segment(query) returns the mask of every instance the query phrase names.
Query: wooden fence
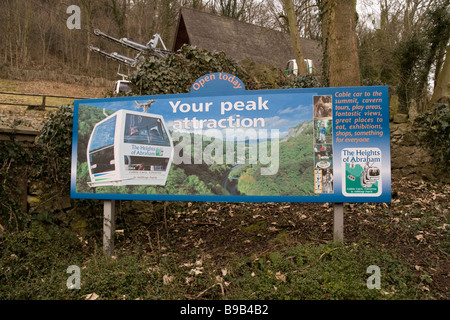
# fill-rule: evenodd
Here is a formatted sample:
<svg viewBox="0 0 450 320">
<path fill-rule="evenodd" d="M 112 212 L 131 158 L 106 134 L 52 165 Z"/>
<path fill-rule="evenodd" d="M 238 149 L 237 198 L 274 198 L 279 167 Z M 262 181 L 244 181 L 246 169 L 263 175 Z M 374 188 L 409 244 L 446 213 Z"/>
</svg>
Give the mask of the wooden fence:
<svg viewBox="0 0 450 320">
<path fill-rule="evenodd" d="M 1 97 L 1 95 L 10 95 L 28 97 L 32 96 L 41 98 L 41 104 L 27 103 L 10 102 L 2 100 L 1 98 L 0 99 L 0 105 L 9 105 L 26 106 L 30 109 L 38 109 L 45 110 L 46 106 L 48 108 L 58 108 L 61 106 L 47 105 L 46 103 L 46 99 L 49 98 L 54 98 L 72 100 L 83 99 L 87 99 L 89 98 L 81 97 L 76 97 L 59 95 L 39 94 L 26 93 L 8 92 L 0 92 L 0 96 Z"/>
</svg>

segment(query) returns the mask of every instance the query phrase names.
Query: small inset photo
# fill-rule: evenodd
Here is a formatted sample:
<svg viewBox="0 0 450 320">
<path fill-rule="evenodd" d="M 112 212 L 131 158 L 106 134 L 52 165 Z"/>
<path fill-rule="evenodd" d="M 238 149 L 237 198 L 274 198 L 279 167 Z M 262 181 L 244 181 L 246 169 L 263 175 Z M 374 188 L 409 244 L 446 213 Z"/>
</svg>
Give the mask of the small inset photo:
<svg viewBox="0 0 450 320">
<path fill-rule="evenodd" d="M 330 119 L 321 119 L 319 120 L 314 120 L 314 134 L 315 144 L 332 144 L 332 120 Z"/>
<path fill-rule="evenodd" d="M 333 169 L 329 168 L 330 169 L 323 169 L 322 172 L 322 193 L 333 193 L 334 180 L 333 179 Z"/>
<path fill-rule="evenodd" d="M 331 95 L 323 95 L 319 96 L 313 96 L 314 116 L 315 119 L 331 119 L 332 117 L 332 99 Z"/>
<path fill-rule="evenodd" d="M 333 154 L 332 145 L 330 144 L 316 144 L 314 147 L 314 159 L 315 167 L 321 169 L 332 168 L 333 162 Z"/>
</svg>

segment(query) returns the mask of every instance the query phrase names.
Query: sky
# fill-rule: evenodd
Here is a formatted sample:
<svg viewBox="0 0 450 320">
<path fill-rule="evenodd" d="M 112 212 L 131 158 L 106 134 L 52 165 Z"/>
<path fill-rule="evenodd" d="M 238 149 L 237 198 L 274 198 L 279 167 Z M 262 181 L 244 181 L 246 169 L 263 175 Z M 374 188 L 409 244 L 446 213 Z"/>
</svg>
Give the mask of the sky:
<svg viewBox="0 0 450 320">
<path fill-rule="evenodd" d="M 114 111 L 124 109 L 137 111 L 137 105 L 135 100 L 142 104 L 150 99 L 157 100 L 152 105 L 148 113 L 158 114 L 162 115 L 169 130 L 173 130 L 175 122 L 183 123 L 181 131 L 186 131 L 183 121 L 186 118 L 191 121 L 194 117 L 198 120 L 211 119 L 218 121 L 222 119 L 227 119 L 222 121 L 222 125 L 228 127 L 229 122 L 227 120 L 230 116 L 241 121 L 246 118 L 254 120 L 256 118 L 262 118 L 265 125 L 264 127 L 248 127 L 255 129 L 265 129 L 269 130 L 278 129 L 281 138 L 287 134 L 290 128 L 294 127 L 303 122 L 312 120 L 313 116 L 312 93 L 291 93 L 286 94 L 286 90 L 283 90 L 283 94 L 277 93 L 275 89 L 273 93 L 266 91 L 262 92 L 254 91 L 241 95 L 213 96 L 193 96 L 188 94 L 152 96 L 143 98 L 141 97 L 134 97 L 131 99 L 121 99 L 93 101 L 86 104 Z M 203 112 L 193 112 L 191 107 L 194 103 L 198 106 L 203 102 Z M 238 101 L 238 110 L 232 109 L 228 111 L 227 108 L 231 108 Z M 262 110 L 245 110 L 246 105 L 248 107 Z M 209 110 L 206 110 L 206 103 L 211 103 Z M 182 112 L 181 110 L 187 111 L 190 105 L 191 111 L 187 112 Z M 217 128 L 223 131 L 226 129 Z M 177 106 L 175 110 L 173 106 Z"/>
</svg>

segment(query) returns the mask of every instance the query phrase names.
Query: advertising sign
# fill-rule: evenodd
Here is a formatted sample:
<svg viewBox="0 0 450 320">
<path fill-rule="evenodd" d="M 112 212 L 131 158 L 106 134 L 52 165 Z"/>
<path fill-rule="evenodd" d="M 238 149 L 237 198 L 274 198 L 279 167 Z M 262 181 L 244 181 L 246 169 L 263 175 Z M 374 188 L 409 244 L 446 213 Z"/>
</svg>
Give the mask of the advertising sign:
<svg viewBox="0 0 450 320">
<path fill-rule="evenodd" d="M 264 90 L 246 90 L 241 80 L 230 74 L 214 73 L 203 76 L 193 83 L 190 93 L 81 100 L 75 101 L 74 111 L 71 189 L 71 198 L 118 200 L 226 201 L 235 202 L 391 202 L 391 186 L 388 91 L 385 86 Z"/>
</svg>

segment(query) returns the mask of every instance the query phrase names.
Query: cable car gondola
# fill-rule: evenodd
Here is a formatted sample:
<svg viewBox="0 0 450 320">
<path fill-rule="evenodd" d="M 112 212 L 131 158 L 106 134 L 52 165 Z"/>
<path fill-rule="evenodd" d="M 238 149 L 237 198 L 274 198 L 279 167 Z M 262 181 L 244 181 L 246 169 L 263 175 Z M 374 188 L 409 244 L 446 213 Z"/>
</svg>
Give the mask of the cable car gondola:
<svg viewBox="0 0 450 320">
<path fill-rule="evenodd" d="M 136 103 L 143 108 L 145 112 L 126 110 L 122 109 L 109 116 L 95 125 L 90 137 L 87 149 L 87 157 L 89 172 L 91 181 L 87 184 L 92 187 L 105 186 L 144 185 L 165 185 L 170 169 L 173 158 L 173 142 L 162 116 L 148 113 L 149 105 L 155 101 L 151 100 L 145 104 Z"/>
</svg>

